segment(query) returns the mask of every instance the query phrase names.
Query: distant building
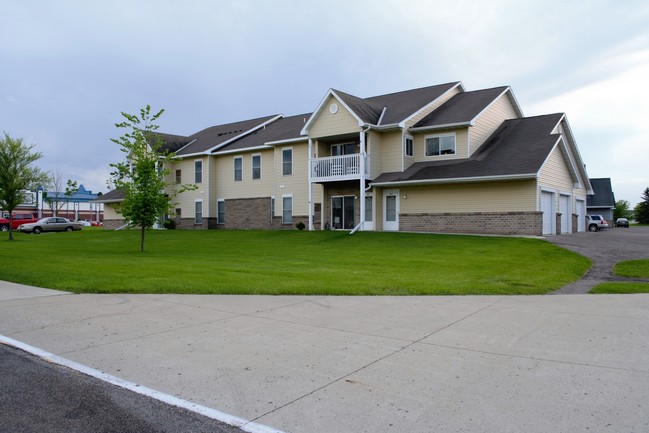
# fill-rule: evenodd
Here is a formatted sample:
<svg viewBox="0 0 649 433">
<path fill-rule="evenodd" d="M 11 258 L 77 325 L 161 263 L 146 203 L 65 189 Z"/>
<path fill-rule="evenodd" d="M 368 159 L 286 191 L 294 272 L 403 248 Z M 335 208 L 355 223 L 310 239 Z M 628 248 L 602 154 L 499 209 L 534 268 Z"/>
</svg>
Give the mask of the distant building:
<svg viewBox="0 0 649 433">
<path fill-rule="evenodd" d="M 590 181 L 594 194 L 587 196 L 587 210 L 588 214 L 601 215 L 609 222 L 613 221 L 613 214 L 615 206 L 615 199 L 611 184 L 611 178 L 591 178 Z"/>
<path fill-rule="evenodd" d="M 68 197 L 65 192 L 45 191 L 41 189 L 27 192 L 25 202 L 18 206 L 14 211 L 27 212 L 32 213 L 38 217 L 46 217 L 56 215 L 73 220 L 87 219 L 93 221 L 103 221 L 103 203 L 92 202 L 101 195 L 85 189 L 84 185 L 80 185 L 77 191 Z"/>
</svg>

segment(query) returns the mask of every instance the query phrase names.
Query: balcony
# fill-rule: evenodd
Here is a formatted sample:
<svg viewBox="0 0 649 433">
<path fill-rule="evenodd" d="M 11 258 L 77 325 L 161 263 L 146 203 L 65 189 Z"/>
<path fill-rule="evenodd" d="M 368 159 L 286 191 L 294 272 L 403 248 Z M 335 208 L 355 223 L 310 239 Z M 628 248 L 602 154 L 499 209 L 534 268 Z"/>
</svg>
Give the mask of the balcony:
<svg viewBox="0 0 649 433">
<path fill-rule="evenodd" d="M 309 166 L 312 182 L 340 181 L 345 180 L 353 180 L 360 179 L 361 175 L 361 154 L 348 154 L 350 155 L 332 156 L 330 157 L 316 158 L 309 160 Z M 368 159 L 366 155 L 365 160 L 365 171 L 367 176 L 369 171 Z"/>
</svg>

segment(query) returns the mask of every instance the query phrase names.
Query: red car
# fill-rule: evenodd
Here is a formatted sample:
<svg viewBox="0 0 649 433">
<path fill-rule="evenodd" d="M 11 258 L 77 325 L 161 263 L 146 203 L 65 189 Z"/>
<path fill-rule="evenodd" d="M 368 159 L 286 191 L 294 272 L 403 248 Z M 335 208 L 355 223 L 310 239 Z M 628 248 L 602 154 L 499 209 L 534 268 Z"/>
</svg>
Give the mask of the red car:
<svg viewBox="0 0 649 433">
<path fill-rule="evenodd" d="M 34 223 L 38 221 L 38 218 L 35 218 L 33 214 L 29 213 L 17 213 L 13 215 L 11 227 L 15 230 L 22 224 Z M 8 218 L 4 217 L 0 219 L 0 231 L 5 232 L 9 231 L 10 222 Z"/>
</svg>

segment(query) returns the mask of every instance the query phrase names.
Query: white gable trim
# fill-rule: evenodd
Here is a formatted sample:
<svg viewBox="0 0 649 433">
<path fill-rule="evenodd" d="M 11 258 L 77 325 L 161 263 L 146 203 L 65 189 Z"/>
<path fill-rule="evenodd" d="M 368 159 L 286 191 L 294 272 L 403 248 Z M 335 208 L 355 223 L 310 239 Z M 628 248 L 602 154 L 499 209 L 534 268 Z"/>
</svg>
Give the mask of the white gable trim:
<svg viewBox="0 0 649 433">
<path fill-rule="evenodd" d="M 300 133 L 302 135 L 308 135 L 308 132 L 315 120 L 320 114 L 325 107 L 325 105 L 329 97 L 333 97 L 357 120 L 359 127 L 363 127 L 364 123 L 356 113 L 336 94 L 334 90 L 330 88 L 327 92 L 324 97 L 319 104 L 316 109 L 307 121 Z"/>
<path fill-rule="evenodd" d="M 283 115 L 279 114 L 264 122 L 226 141 L 220 144 L 206 150 L 204 153 L 209 154 L 239 139 L 248 135 L 253 132 L 258 130 L 273 122 L 284 117 Z"/>
<path fill-rule="evenodd" d="M 517 180 L 534 179 L 538 178 L 538 173 L 527 173 L 525 174 L 506 175 L 494 176 L 485 176 L 467 177 L 455 178 L 433 179 L 428 179 L 404 181 L 373 182 L 369 185 L 373 186 L 371 187 L 378 186 L 384 187 L 399 186 L 432 185 L 437 184 L 462 183 L 494 181 L 506 181 Z"/>
<path fill-rule="evenodd" d="M 459 87 L 462 93 L 466 91 L 466 90 L 461 82 L 458 82 L 456 85 L 449 89 L 441 95 L 418 110 L 409 116 L 405 119 L 398 123 L 398 127 L 404 128 L 406 123 L 414 117 L 421 113 L 424 110 L 428 109 L 430 105 L 434 103 L 439 99 L 453 90 Z"/>
</svg>

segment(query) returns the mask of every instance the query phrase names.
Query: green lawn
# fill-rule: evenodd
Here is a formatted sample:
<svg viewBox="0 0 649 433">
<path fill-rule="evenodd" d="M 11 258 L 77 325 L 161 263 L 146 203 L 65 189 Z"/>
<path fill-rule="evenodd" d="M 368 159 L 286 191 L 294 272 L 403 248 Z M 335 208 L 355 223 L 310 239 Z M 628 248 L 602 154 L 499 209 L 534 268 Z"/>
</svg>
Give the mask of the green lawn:
<svg viewBox="0 0 649 433">
<path fill-rule="evenodd" d="M 541 294 L 558 288 L 581 277 L 591 265 L 589 259 L 539 239 L 363 232 L 350 236 L 346 232 L 324 231 L 313 232 L 289 231 L 152 231 L 147 233 L 145 254 L 139 252 L 139 231 L 84 230 L 80 232 L 31 235 L 16 233 L 14 243 L 0 238 L 0 279 L 32 285 L 76 292 L 271 294 L 362 295 L 529 294 Z"/>
<path fill-rule="evenodd" d="M 598 285 L 589 292 L 596 294 L 622 294 L 645 293 L 649 293 L 649 283 L 637 282 L 607 282 Z M 635 278 L 649 278 L 649 259 L 641 259 L 639 260 L 634 260 L 617 263 L 614 268 L 614 274 L 621 276 Z"/>
<path fill-rule="evenodd" d="M 635 278 L 649 278 L 649 259 L 642 259 L 640 260 L 634 260 L 617 263 L 614 268 L 614 272 L 616 275 Z"/>
<path fill-rule="evenodd" d="M 649 283 L 635 282 L 605 282 L 607 283 L 602 283 L 591 289 L 590 293 L 595 294 L 624 294 L 645 293 L 649 293 Z"/>
</svg>

